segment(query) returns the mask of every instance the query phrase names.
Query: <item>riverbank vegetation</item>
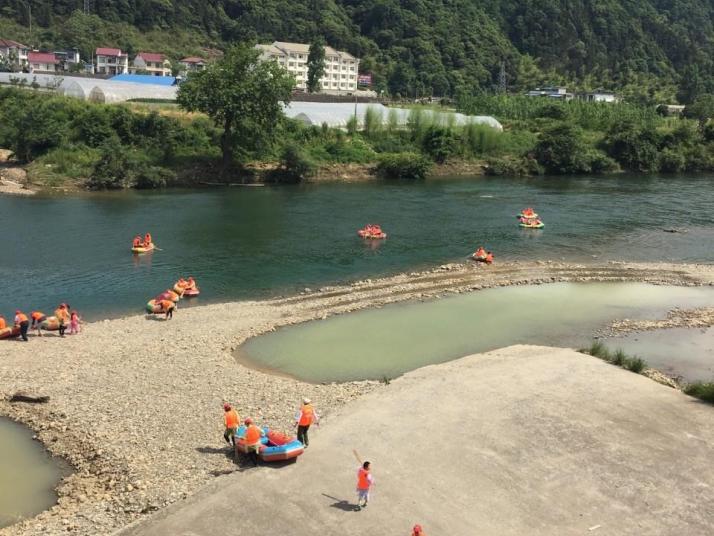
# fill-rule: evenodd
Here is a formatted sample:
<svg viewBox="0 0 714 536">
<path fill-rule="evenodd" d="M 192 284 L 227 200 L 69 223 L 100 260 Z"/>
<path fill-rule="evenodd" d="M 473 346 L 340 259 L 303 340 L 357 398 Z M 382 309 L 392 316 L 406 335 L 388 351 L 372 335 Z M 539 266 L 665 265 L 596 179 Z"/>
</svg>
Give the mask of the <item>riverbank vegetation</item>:
<svg viewBox="0 0 714 536">
<path fill-rule="evenodd" d="M 642 358 L 635 356 L 629 356 L 619 349 L 614 352 L 610 351 L 601 341 L 594 341 L 589 348 L 580 350 L 580 352 L 596 357 L 614 365 L 618 366 L 639 374 L 647 368 L 647 363 Z"/>
<path fill-rule="evenodd" d="M 279 114 L 278 100 L 287 99 L 287 81 L 266 102 L 241 98 L 237 109 L 240 121 L 231 120 L 227 132 L 225 110 L 236 105 L 229 99 L 205 100 L 210 93 L 204 86 L 219 87 L 210 67 L 204 80 L 188 81 L 177 106 L 131 103 L 103 106 L 24 88 L 0 88 L 0 147 L 13 150 L 16 161 L 28 168 L 30 181 L 40 186 L 74 186 L 94 189 L 121 188 L 151 188 L 207 182 L 257 181 L 298 182 L 335 165 L 356 166 L 382 178 L 422 178 L 440 166 L 458 173 L 460 167 L 472 173 L 475 167 L 493 175 L 592 174 L 620 172 L 694 172 L 714 170 L 714 98 L 706 95 L 696 99 L 683 118 L 659 116 L 655 108 L 629 103 L 554 102 L 538 98 L 492 95 L 463 96 L 458 102 L 459 111 L 472 115 L 494 115 L 504 126 L 503 132 L 482 124 L 457 125 L 455 115 L 434 115 L 418 108 L 412 109 L 406 125 L 398 124 L 396 114 L 368 110 L 360 124 L 353 119 L 343 129 L 311 125 L 288 119 Z M 239 95 L 250 94 L 254 85 L 248 84 Z M 240 87 L 232 81 L 225 88 Z M 223 60 L 212 65 L 220 70 Z"/>
</svg>

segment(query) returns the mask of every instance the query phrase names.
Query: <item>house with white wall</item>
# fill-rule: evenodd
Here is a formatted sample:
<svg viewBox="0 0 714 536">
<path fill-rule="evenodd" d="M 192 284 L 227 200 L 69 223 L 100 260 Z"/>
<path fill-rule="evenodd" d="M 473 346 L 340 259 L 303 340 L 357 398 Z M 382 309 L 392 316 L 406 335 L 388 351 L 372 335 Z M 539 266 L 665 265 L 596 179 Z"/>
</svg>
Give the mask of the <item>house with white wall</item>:
<svg viewBox="0 0 714 536">
<path fill-rule="evenodd" d="M 204 58 L 191 56 L 181 59 L 178 63 L 180 67 L 181 73 L 185 75 L 194 72 L 201 71 L 205 69 L 208 63 Z"/>
<path fill-rule="evenodd" d="M 357 90 L 357 81 L 360 60 L 347 52 L 337 50 L 329 46 L 325 46 L 325 59 L 324 63 L 325 71 L 320 80 L 321 92 L 329 94 L 342 94 L 351 93 Z M 296 88 L 303 90 L 307 89 L 307 76 L 308 72 L 307 61 L 310 45 L 306 44 L 283 42 L 276 41 L 271 44 L 263 44 L 257 45 L 263 60 L 274 60 L 296 78 Z"/>
<path fill-rule="evenodd" d="M 19 69 L 28 65 L 28 55 L 30 51 L 29 47 L 13 40 L 5 39 L 0 39 L 0 60 L 4 63 L 9 63 Z"/>
<path fill-rule="evenodd" d="M 96 65 L 95 70 L 96 74 L 105 75 L 112 75 L 125 74 L 129 72 L 128 58 L 128 54 L 123 53 L 120 49 L 101 47 L 96 49 L 95 53 L 96 57 L 95 61 Z"/>
<path fill-rule="evenodd" d="M 32 51 L 28 53 L 28 62 L 29 68 L 31 73 L 41 73 L 43 74 L 54 73 L 58 71 L 58 67 L 59 61 L 54 53 Z"/>
<path fill-rule="evenodd" d="M 154 76 L 171 76 L 172 73 L 171 64 L 166 55 L 160 53 L 144 52 L 139 52 L 135 57 L 132 63 L 130 70 L 132 74 L 144 72 Z"/>
</svg>

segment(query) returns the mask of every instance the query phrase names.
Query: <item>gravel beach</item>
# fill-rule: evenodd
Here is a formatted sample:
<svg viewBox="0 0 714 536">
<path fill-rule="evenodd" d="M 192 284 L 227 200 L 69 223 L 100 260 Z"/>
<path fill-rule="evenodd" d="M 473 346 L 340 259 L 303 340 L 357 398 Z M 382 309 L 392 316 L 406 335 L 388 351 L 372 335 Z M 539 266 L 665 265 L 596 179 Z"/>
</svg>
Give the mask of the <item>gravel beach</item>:
<svg viewBox="0 0 714 536">
<path fill-rule="evenodd" d="M 237 302 L 184 309 L 180 307 L 172 320 L 150 319 L 142 315 L 85 324 L 80 336 L 31 338 L 29 343 L 0 340 L 0 413 L 29 425 L 52 453 L 65 457 L 75 468 L 75 472 L 58 486 L 59 503 L 49 511 L 0 531 L 0 535 L 109 534 L 136 519 L 190 495 L 218 475 L 239 470 L 222 438 L 222 402 L 233 402 L 242 418 L 249 416 L 276 429 L 292 430 L 292 418 L 302 396 L 311 397 L 323 417 L 323 427 L 330 427 L 331 415 L 346 403 L 381 386 L 377 381 L 319 385 L 306 383 L 249 369 L 237 363 L 232 353 L 245 339 L 285 325 L 398 301 L 432 298 L 497 286 L 573 281 L 633 281 L 659 284 L 714 285 L 714 266 L 702 265 L 608 263 L 587 265 L 547 262 L 532 263 L 506 263 L 488 267 L 471 263 L 444 265 L 433 270 L 304 291 L 298 295 L 257 302 Z M 48 404 L 9 403 L 5 399 L 17 392 L 50 397 Z"/>
</svg>

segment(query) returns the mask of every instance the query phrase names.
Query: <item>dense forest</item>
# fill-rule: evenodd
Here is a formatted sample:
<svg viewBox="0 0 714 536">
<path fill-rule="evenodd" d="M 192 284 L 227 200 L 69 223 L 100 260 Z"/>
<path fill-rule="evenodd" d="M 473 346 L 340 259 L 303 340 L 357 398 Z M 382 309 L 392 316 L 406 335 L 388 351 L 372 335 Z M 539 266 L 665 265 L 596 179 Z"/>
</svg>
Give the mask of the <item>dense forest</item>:
<svg viewBox="0 0 714 536">
<path fill-rule="evenodd" d="M 199 0 L 0 0 L 0 37 L 16 39 L 41 48 L 76 46 L 86 55 L 96 46 L 118 46 L 131 52 L 148 48 L 175 56 L 199 53 L 205 48 L 221 48 L 234 41 L 292 40 L 306 42 L 321 35 L 331 45 L 363 58 L 362 72 L 373 72 L 378 89 L 405 96 L 472 94 L 497 87 L 503 64 L 509 89 L 516 91 L 542 83 L 557 83 L 580 89 L 600 87 L 619 90 L 632 99 L 647 103 L 678 100 L 687 103 L 700 93 L 714 92 L 714 2 L 708 0 Z"/>
</svg>

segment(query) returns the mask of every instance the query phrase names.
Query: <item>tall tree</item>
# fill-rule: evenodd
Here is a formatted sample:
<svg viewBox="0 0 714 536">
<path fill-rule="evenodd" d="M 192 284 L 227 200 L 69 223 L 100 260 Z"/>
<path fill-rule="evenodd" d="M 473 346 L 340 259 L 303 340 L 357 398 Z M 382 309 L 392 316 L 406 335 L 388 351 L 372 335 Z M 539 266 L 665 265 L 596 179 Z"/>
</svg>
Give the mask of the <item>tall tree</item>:
<svg viewBox="0 0 714 536">
<path fill-rule="evenodd" d="M 232 166 L 235 147 L 248 146 L 254 137 L 269 136 L 283 117 L 281 102 L 289 103 L 295 79 L 274 61 L 260 61 L 260 51 L 246 44 L 231 47 L 223 57 L 202 71 L 191 74 L 179 88 L 177 99 L 180 106 L 187 111 L 200 111 L 210 116 L 223 131 L 220 141 L 224 171 Z"/>
<path fill-rule="evenodd" d="M 325 53 L 324 44 L 321 39 L 316 39 L 311 43 L 307 61 L 308 70 L 307 81 L 307 88 L 309 93 L 317 93 L 321 90 L 320 79 L 325 75 Z"/>
</svg>

